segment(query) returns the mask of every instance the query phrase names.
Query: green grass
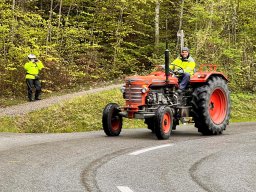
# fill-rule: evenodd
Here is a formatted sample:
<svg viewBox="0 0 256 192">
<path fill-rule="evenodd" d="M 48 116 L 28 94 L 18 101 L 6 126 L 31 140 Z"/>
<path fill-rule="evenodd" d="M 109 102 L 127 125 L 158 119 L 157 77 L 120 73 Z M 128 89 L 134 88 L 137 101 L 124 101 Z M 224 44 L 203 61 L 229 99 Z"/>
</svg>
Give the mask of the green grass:
<svg viewBox="0 0 256 192">
<path fill-rule="evenodd" d="M 18 97 L 0 97 L 0 106 L 1 108 L 9 106 L 21 104 L 27 102 L 27 100 L 26 100 L 24 96 L 24 98 Z"/>
<path fill-rule="evenodd" d="M 115 90 L 106 91 L 77 98 L 61 104 L 55 105 L 49 108 L 27 114 L 22 116 L 14 117 L 4 117 L 0 118 L 0 131 L 4 132 L 7 131 L 15 132 L 36 133 L 74 132 L 85 131 L 98 130 L 102 129 L 102 112 L 105 105 L 111 102 L 118 103 L 122 105 L 124 101 L 121 94 L 119 89 L 113 89 Z M 124 128 L 145 127 L 145 126 L 142 120 L 132 120 L 124 119 Z"/>
<path fill-rule="evenodd" d="M 256 115 L 255 117 L 256 111 L 256 94 L 248 93 L 234 93 L 232 94 L 231 95 L 232 106 L 231 113 L 231 122 L 238 122 L 255 121 L 256 123 Z"/>
<path fill-rule="evenodd" d="M 123 105 L 124 101 L 118 88 L 112 90 L 88 95 L 71 100 L 67 102 L 52 106 L 52 107 L 20 116 L 14 117 L 4 117 L 0 118 L 0 132 L 5 132 L 37 133 L 48 133 L 75 132 L 97 130 L 103 129 L 101 121 L 102 117 L 102 111 L 106 104 L 113 102 Z M 232 105 L 231 122 L 252 121 L 256 121 L 255 115 L 256 113 L 256 107 L 254 107 L 256 102 L 256 94 L 243 94 L 239 93 L 231 95 Z M 124 128 L 135 128 L 146 127 L 142 120 L 134 120 L 124 119 Z"/>
</svg>

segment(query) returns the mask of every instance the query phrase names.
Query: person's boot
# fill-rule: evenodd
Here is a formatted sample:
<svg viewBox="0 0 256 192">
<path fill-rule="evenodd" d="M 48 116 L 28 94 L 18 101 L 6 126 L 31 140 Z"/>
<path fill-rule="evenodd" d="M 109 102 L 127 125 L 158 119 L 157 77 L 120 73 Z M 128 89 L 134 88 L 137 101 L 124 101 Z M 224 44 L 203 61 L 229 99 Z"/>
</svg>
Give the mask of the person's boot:
<svg viewBox="0 0 256 192">
<path fill-rule="evenodd" d="M 30 102 L 34 101 L 32 92 L 29 91 L 28 96 L 28 101 Z"/>
<path fill-rule="evenodd" d="M 41 100 L 39 96 L 40 96 L 41 90 L 36 90 L 35 95 L 35 100 Z"/>
<path fill-rule="evenodd" d="M 28 98 L 29 103 L 30 102 L 31 102 L 35 101 L 31 98 Z"/>
</svg>

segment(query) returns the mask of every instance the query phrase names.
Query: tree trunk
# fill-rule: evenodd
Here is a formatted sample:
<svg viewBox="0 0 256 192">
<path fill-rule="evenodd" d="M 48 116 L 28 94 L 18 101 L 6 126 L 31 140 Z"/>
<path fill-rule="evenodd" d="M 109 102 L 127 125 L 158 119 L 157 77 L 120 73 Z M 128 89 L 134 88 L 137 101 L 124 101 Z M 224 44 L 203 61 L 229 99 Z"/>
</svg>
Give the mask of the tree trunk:
<svg viewBox="0 0 256 192">
<path fill-rule="evenodd" d="M 155 45 L 156 47 L 159 43 L 159 20 L 160 6 L 160 2 L 158 1 L 156 1 L 155 14 Z"/>
<path fill-rule="evenodd" d="M 211 29 L 212 29 L 212 23 L 213 23 L 212 19 L 214 12 L 214 2 L 212 2 L 210 10 L 210 14 L 211 18 L 209 19 L 208 26 L 208 30 Z"/>
<path fill-rule="evenodd" d="M 231 42 L 231 31 L 230 27 L 231 29 L 230 25 L 232 20 L 233 19 L 229 17 L 227 20 L 228 20 L 227 26 L 228 34 L 228 46 L 230 50 Z M 228 7 L 232 7 L 231 0 L 229 0 L 229 2 Z M 229 58 L 227 62 L 229 65 Z M 229 10 L 230 12 L 232 11 L 230 10 Z M 232 14 L 231 15 L 232 17 Z"/>
<path fill-rule="evenodd" d="M 12 7 L 12 9 L 13 13 L 15 9 L 15 5 L 16 1 L 14 0 L 13 0 Z M 14 15 L 13 14 L 13 16 L 14 16 Z"/>
<path fill-rule="evenodd" d="M 198 27 L 199 29 L 198 25 L 198 21 L 197 21 L 199 16 L 198 15 L 198 10 L 196 13 L 196 19 L 197 17 L 195 27 L 196 34 L 198 31 Z M 198 43 L 197 42 L 196 45 L 195 56 L 197 57 L 199 49 Z M 197 1 L 199 0 L 196 0 L 196 4 L 197 6 L 199 2 Z M 196 41 L 198 42 L 198 40 Z"/>
<path fill-rule="evenodd" d="M 119 31 L 121 26 L 122 26 L 123 20 L 123 13 L 124 9 L 122 7 L 120 10 L 120 13 L 117 27 L 116 32 L 116 45 L 114 47 L 115 50 L 114 53 L 113 65 L 115 66 L 116 62 L 116 59 L 118 55 L 118 49 L 122 40 L 122 36 L 121 38 L 120 35 Z"/>
<path fill-rule="evenodd" d="M 196 33 L 198 30 L 198 23 L 196 19 L 195 28 Z M 198 5 L 198 0 L 196 0 L 196 5 Z M 198 17 L 198 14 L 196 12 L 196 17 Z"/>
<path fill-rule="evenodd" d="M 184 0 L 181 0 L 181 7 L 180 14 L 179 27 L 178 32 L 181 32 L 182 29 L 183 19 L 184 3 Z M 180 52 L 181 38 L 182 37 L 177 36 L 177 40 L 176 51 L 179 52 Z"/>
<path fill-rule="evenodd" d="M 62 30 L 60 28 L 61 24 L 62 10 L 62 0 L 60 0 L 59 11 L 59 13 L 58 18 L 59 16 L 58 21 L 57 36 L 57 44 L 59 44 L 59 35 L 61 34 L 62 36 Z"/>
<path fill-rule="evenodd" d="M 51 0 L 51 3 L 49 16 L 48 25 L 48 29 L 46 43 L 46 53 L 47 55 L 48 47 L 49 42 L 51 42 L 51 35 L 52 27 L 51 23 L 52 19 L 53 7 L 53 0 Z"/>
<path fill-rule="evenodd" d="M 59 30 L 61 23 L 62 9 L 62 0 L 60 0 L 59 14 L 58 17 L 59 15 L 58 26 L 58 30 Z"/>
<path fill-rule="evenodd" d="M 181 0 L 181 5 L 180 18 L 179 27 L 179 31 L 182 29 L 183 17 L 184 4 L 184 0 Z"/>
<path fill-rule="evenodd" d="M 70 3 L 68 10 L 68 12 L 64 23 L 63 30 L 64 31 L 65 31 L 66 25 L 69 19 L 70 12 L 73 4 L 74 0 L 72 0 Z M 63 33 L 62 32 L 61 39 L 61 47 L 63 44 L 63 39 L 64 41 L 63 37 Z"/>
<path fill-rule="evenodd" d="M 70 12 L 73 4 L 73 0 L 70 2 L 70 4 L 67 15 L 67 19 L 69 19 Z"/>
<path fill-rule="evenodd" d="M 236 46 L 237 40 L 237 31 L 238 15 L 238 8 L 239 0 L 238 3 L 234 2 L 233 6 L 233 10 L 232 25 L 232 30 L 233 38 L 233 42 Z"/>
<path fill-rule="evenodd" d="M 4 53 L 4 61 L 6 61 L 6 55 L 7 55 L 6 51 L 7 53 L 6 48 L 6 42 L 5 38 L 3 39 L 4 43 L 4 47 L 3 45 L 4 51 L 3 49 Z"/>
<path fill-rule="evenodd" d="M 12 7 L 12 19 L 11 34 L 11 41 L 13 44 L 14 40 L 14 30 L 15 16 L 15 6 L 16 2 L 17 1 L 13 0 Z"/>
</svg>

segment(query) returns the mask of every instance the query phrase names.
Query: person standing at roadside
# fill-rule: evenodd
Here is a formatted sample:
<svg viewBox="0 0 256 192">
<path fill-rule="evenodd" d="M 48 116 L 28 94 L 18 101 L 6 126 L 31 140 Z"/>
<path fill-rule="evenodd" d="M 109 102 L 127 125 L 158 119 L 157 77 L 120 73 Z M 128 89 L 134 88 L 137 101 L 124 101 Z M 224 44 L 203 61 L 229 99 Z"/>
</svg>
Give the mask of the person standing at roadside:
<svg viewBox="0 0 256 192">
<path fill-rule="evenodd" d="M 26 81 L 28 93 L 28 99 L 30 102 L 36 100 L 41 100 L 39 96 L 41 95 L 41 83 L 39 77 L 39 73 L 44 67 L 43 63 L 41 61 L 37 60 L 36 56 L 33 54 L 29 54 L 28 57 L 29 62 L 27 62 L 24 66 L 25 71 L 26 69 Z M 33 100 L 33 97 L 33 88 L 35 88 L 35 96 Z"/>
</svg>

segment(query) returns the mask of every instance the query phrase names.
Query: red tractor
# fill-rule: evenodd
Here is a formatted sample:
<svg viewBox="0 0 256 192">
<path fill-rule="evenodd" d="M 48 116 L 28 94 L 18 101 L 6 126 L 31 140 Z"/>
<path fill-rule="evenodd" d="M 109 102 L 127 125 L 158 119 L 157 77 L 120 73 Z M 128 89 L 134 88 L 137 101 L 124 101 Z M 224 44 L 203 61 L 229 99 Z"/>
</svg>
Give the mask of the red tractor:
<svg viewBox="0 0 256 192">
<path fill-rule="evenodd" d="M 156 135 L 158 139 L 168 139 L 171 133 L 179 123 L 194 123 L 196 128 L 204 135 L 210 135 L 221 134 L 226 128 L 229 122 L 231 105 L 230 102 L 230 94 L 227 83 L 228 81 L 226 77 L 221 73 L 216 71 L 216 65 L 201 65 L 199 70 L 191 77 L 190 82 L 184 94 L 180 96 L 177 92 L 179 84 L 179 73 L 182 73 L 183 69 L 175 66 L 175 71 L 170 70 L 169 59 L 169 51 L 165 50 L 165 70 L 160 70 L 152 73 L 147 76 L 133 76 L 125 78 L 125 84 L 121 89 L 124 98 L 126 102 L 125 106 L 121 107 L 115 103 L 109 103 L 104 109 L 102 119 L 104 132 L 109 136 L 117 136 L 120 134 L 122 127 L 122 118 L 139 119 L 143 119 L 148 128 L 152 130 Z"/>
</svg>

